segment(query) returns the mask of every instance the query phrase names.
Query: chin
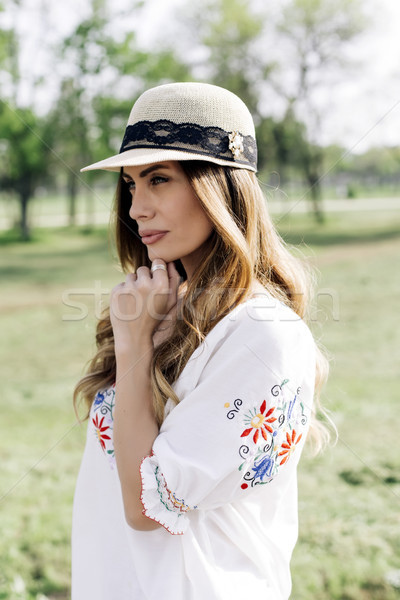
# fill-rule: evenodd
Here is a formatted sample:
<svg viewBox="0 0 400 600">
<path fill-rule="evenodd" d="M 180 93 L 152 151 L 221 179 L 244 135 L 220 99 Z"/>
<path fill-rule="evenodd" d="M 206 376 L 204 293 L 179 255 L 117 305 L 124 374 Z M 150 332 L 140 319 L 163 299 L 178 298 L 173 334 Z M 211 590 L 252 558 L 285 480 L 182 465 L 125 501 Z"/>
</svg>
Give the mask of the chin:
<svg viewBox="0 0 400 600">
<path fill-rule="evenodd" d="M 158 258 L 162 260 L 167 263 L 177 260 L 180 257 L 178 257 L 167 252 L 158 252 L 154 251 L 154 253 L 150 248 L 148 251 L 148 258 L 152 261 Z"/>
</svg>

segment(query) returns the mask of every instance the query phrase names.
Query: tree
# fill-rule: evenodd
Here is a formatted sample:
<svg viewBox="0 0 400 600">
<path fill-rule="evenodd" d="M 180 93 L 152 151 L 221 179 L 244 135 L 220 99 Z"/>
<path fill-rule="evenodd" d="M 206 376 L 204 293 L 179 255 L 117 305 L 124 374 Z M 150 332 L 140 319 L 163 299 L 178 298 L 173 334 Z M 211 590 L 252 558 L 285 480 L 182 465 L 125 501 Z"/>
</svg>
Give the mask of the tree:
<svg viewBox="0 0 400 600">
<path fill-rule="evenodd" d="M 53 138 L 53 145 L 55 149 L 55 156 L 62 158 L 68 194 L 68 211 L 70 225 L 74 224 L 76 217 L 76 201 L 79 188 L 80 177 L 79 170 L 85 165 L 95 161 L 95 143 L 93 103 L 94 97 L 101 92 L 101 76 L 109 65 L 106 47 L 111 43 L 106 30 L 108 23 L 106 0 L 92 0 L 90 15 L 79 23 L 68 37 L 61 41 L 57 54 L 68 74 L 61 81 L 58 97 L 49 116 Z M 56 165 L 59 171 L 61 166 L 57 160 Z"/>
<path fill-rule="evenodd" d="M 253 117 L 256 127 L 256 134 L 258 141 L 258 166 L 260 170 L 275 163 L 275 142 L 273 134 L 274 120 L 264 112 L 260 102 L 260 96 L 274 64 L 259 51 L 258 47 L 264 34 L 264 26 L 263 19 L 250 0 L 209 0 L 206 4 L 188 6 L 186 15 L 180 17 L 188 36 L 188 40 L 183 40 L 180 52 L 196 80 L 203 80 L 228 89 L 240 97 L 248 107 Z"/>
<path fill-rule="evenodd" d="M 303 145 L 300 163 L 308 185 L 315 216 L 319 222 L 323 221 L 323 214 L 321 204 L 321 183 L 323 159 L 323 152 L 318 142 L 318 136 L 321 127 L 322 113 L 316 102 L 316 93 L 321 86 L 331 85 L 338 73 L 342 74 L 347 63 L 346 52 L 348 43 L 365 28 L 365 20 L 362 14 L 360 0 L 291 0 L 284 8 L 277 29 L 282 41 L 286 44 L 278 80 L 274 81 L 274 87 L 286 101 L 286 118 L 292 119 L 294 115 L 306 124 L 307 136 Z"/>
<path fill-rule="evenodd" d="M 228 89 L 239 96 L 249 108 L 257 122 L 262 118 L 259 109 L 259 93 L 264 80 L 269 74 L 271 66 L 258 52 L 256 47 L 263 30 L 263 23 L 259 15 L 252 6 L 250 0 L 209 0 L 205 5 L 190 7 L 186 20 L 189 26 L 191 47 L 206 49 L 206 54 L 197 52 L 197 56 L 189 54 L 187 60 L 194 74 L 200 74 L 199 78 Z"/>
<path fill-rule="evenodd" d="M 19 52 L 17 35 L 13 28 L 0 28 L 0 86 L 2 99 L 7 98 L 14 103 L 16 102 L 17 92 L 19 81 L 19 77 L 18 58 Z M 3 2 L 0 2 L 0 14 L 4 9 Z"/>
<path fill-rule="evenodd" d="M 45 140 L 47 133 L 44 121 L 38 117 L 31 108 L 21 108 L 17 106 L 18 92 L 20 81 L 20 75 L 18 65 L 19 44 L 16 33 L 12 28 L 0 31 L 0 84 L 3 99 L 0 103 L 0 189 L 9 191 L 17 196 L 20 206 L 20 226 L 23 239 L 29 239 L 29 226 L 27 216 L 28 204 L 34 193 L 36 187 L 47 174 L 48 166 L 48 146 Z M 17 11 L 21 9 L 16 2 L 12 8 Z"/>
<path fill-rule="evenodd" d="M 16 109 L 3 101 L 0 105 L 0 187 L 16 194 L 20 202 L 21 216 L 20 224 L 22 237 L 27 240 L 30 234 L 27 213 L 28 202 L 33 196 L 36 187 L 48 174 L 48 146 L 43 138 L 45 130 L 43 123 L 30 109 Z"/>
<path fill-rule="evenodd" d="M 160 50 L 154 54 L 138 49 L 135 32 L 120 33 L 117 39 L 112 26 L 117 14 L 113 6 L 111 10 L 106 0 L 92 0 L 90 13 L 60 45 L 59 57 L 69 68 L 71 72 L 62 82 L 58 99 L 51 116 L 53 128 L 57 133 L 55 141 L 57 152 L 63 159 L 67 167 L 66 174 L 69 199 L 70 224 L 75 222 L 76 202 L 80 179 L 79 170 L 83 165 L 102 159 L 105 155 L 117 153 L 130 109 L 137 96 L 149 85 L 177 78 L 188 78 L 188 71 L 170 50 Z M 129 9 L 130 16 L 140 9 L 141 3 L 134 0 Z M 99 175 L 88 173 L 84 177 L 88 182 Z"/>
</svg>

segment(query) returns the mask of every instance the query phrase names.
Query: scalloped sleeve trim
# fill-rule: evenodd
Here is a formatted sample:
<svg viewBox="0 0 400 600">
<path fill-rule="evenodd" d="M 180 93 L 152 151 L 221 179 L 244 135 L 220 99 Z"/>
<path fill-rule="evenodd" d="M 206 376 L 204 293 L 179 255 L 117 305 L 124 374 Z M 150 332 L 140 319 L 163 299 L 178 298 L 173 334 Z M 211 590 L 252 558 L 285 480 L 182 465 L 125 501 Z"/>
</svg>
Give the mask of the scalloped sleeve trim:
<svg viewBox="0 0 400 600">
<path fill-rule="evenodd" d="M 192 507 L 186 504 L 184 500 L 177 498 L 175 494 L 168 488 L 164 477 L 160 469 L 156 456 L 153 453 L 143 459 L 140 466 L 140 471 L 142 487 L 141 492 L 141 500 L 143 507 L 142 514 L 160 524 L 170 533 L 174 535 L 179 535 L 184 533 L 187 529 L 189 525 L 189 520 L 186 514 L 189 510 L 197 509 L 197 505 Z"/>
</svg>

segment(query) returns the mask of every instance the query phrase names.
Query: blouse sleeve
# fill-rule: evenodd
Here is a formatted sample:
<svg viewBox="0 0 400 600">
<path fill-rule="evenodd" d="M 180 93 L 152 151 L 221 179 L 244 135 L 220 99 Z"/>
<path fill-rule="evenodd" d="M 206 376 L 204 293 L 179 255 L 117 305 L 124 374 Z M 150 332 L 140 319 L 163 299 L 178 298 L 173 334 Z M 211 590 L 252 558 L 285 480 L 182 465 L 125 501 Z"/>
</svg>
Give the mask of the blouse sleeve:
<svg viewBox="0 0 400 600">
<path fill-rule="evenodd" d="M 198 509 L 212 509 L 237 500 L 248 494 L 257 486 L 269 483 L 290 465 L 296 466 L 308 430 L 314 388 L 315 370 L 315 346 L 310 331 L 301 319 L 264 320 L 261 310 L 254 310 L 251 316 L 243 309 L 234 323 L 224 330 L 224 337 L 213 349 L 193 390 L 187 393 L 166 418 L 153 445 L 152 454 L 143 459 L 141 466 L 143 514 L 161 524 L 172 534 L 182 534 L 190 524 L 187 512 Z"/>
</svg>

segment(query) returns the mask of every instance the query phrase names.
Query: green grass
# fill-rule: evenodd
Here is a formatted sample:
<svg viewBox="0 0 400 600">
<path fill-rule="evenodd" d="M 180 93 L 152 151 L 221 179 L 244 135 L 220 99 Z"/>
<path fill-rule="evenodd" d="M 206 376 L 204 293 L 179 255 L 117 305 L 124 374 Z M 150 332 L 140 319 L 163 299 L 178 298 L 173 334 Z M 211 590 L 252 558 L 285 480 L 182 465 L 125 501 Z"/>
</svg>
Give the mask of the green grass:
<svg viewBox="0 0 400 600">
<path fill-rule="evenodd" d="M 37 598 L 38 593 L 53 598 L 69 598 L 70 525 L 73 491 L 84 440 L 85 426 L 77 426 L 71 403 L 72 390 L 94 348 L 93 336 L 95 300 L 90 290 L 98 280 L 108 290 L 121 280 L 121 276 L 109 255 L 106 230 L 95 231 L 90 235 L 68 230 L 36 231 L 34 241 L 28 244 L 8 243 L 1 248 L 0 275 L 3 280 L 0 310 L 0 326 L 2 333 L 0 357 L 2 388 L 1 398 L 2 416 L 0 495 L 7 494 L 1 503 L 2 524 L 0 540 L 0 599 Z M 88 316 L 81 320 L 70 320 L 79 316 L 79 311 L 63 303 L 63 294 L 70 291 L 72 301 L 84 303 L 88 310 Z"/>
<path fill-rule="evenodd" d="M 82 191 L 77 195 L 76 206 L 77 213 L 84 214 L 92 213 L 95 210 L 101 212 L 107 212 L 111 206 L 115 189 L 110 187 L 111 183 L 115 178 L 109 178 L 108 187 L 99 187 L 93 188 L 89 185 L 86 187 L 82 184 Z M 40 187 L 35 196 L 31 198 L 28 207 L 29 216 L 34 217 L 39 217 L 45 215 L 66 215 L 69 210 L 69 206 L 68 201 L 64 193 L 60 193 L 56 191 L 52 192 Z M 19 209 L 18 200 L 15 195 L 0 192 L 0 218 L 8 219 L 10 223 L 18 221 L 19 213 Z"/>
<path fill-rule="evenodd" d="M 391 584 L 387 574 L 400 570 L 400 459 L 397 418 L 400 331 L 398 327 L 400 232 L 400 215 L 393 213 L 351 214 L 331 216 L 324 227 L 318 227 L 305 215 L 290 215 L 280 220 L 279 229 L 288 244 L 300 244 L 301 252 L 320 270 L 317 299 L 312 324 L 313 331 L 332 355 L 330 379 L 324 393 L 323 402 L 331 410 L 339 431 L 338 444 L 316 459 L 304 452 L 299 474 L 300 537 L 293 556 L 293 600 L 389 600 L 400 598 L 400 588 Z M 0 401 L 2 420 L 0 450 L 1 535 L 0 540 L 0 600 L 68 599 L 69 595 L 71 511 L 74 487 L 84 443 L 86 426 L 77 426 L 71 403 L 72 390 L 94 348 L 95 312 L 99 307 L 93 292 L 98 281 L 106 293 L 122 278 L 109 251 L 105 228 L 84 234 L 80 229 L 35 230 L 32 243 L 19 243 L 11 232 L 0 235 L 0 274 L 3 286 L 0 301 L 1 340 L 0 355 L 2 390 Z M 87 316 L 82 316 L 71 300 L 87 307 Z"/>
<path fill-rule="evenodd" d="M 398 326 L 399 286 L 398 271 L 400 251 L 400 214 L 353 215 L 331 216 L 325 228 L 318 228 L 304 217 L 289 223 L 282 219 L 280 229 L 286 240 L 298 244 L 303 238 L 308 245 L 305 250 L 320 270 L 319 290 L 333 297 L 322 295 L 317 297 L 318 319 L 312 323 L 314 333 L 332 354 L 330 379 L 324 395 L 325 404 L 331 409 L 339 431 L 339 439 L 336 447 L 316 460 L 304 455 L 299 474 L 300 502 L 300 538 L 293 557 L 293 600 L 314 599 L 391 599 L 400 597 L 400 591 L 387 582 L 387 576 L 391 571 L 400 569 L 400 518 L 399 511 L 400 489 L 400 449 L 396 418 L 397 412 L 400 332 Z"/>
</svg>

